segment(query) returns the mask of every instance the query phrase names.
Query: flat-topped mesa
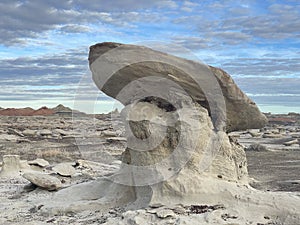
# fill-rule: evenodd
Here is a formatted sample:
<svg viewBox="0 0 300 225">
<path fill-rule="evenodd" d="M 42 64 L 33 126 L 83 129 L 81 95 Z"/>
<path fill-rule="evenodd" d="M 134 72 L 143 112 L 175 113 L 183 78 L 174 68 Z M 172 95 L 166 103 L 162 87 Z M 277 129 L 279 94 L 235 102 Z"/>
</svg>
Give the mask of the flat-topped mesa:
<svg viewBox="0 0 300 225">
<path fill-rule="evenodd" d="M 205 84 L 200 88 L 195 82 L 192 77 L 181 70 L 180 65 L 186 64 L 197 65 L 198 63 L 196 62 L 153 50 L 149 48 L 141 46 L 120 44 L 120 43 L 106 42 L 90 46 L 89 60 L 91 71 L 98 65 L 93 64 L 99 57 L 104 56 L 106 60 L 114 62 L 119 59 L 111 59 L 109 50 L 122 47 L 119 57 L 140 54 L 141 62 L 130 64 L 131 59 L 128 59 L 128 65 L 114 72 L 111 77 L 104 82 L 103 78 L 99 77 L 100 75 L 93 71 L 93 78 L 97 86 L 106 94 L 120 101 L 125 105 L 129 104 L 135 97 L 129 98 L 125 98 L 119 94 L 122 89 L 133 81 L 143 78 L 154 76 L 169 79 L 181 86 L 190 96 L 194 101 L 206 108 L 211 114 L 211 107 L 213 107 L 207 98 L 208 94 L 203 91 Z M 254 102 L 245 95 L 234 82 L 230 75 L 221 69 L 209 66 L 210 73 L 214 75 L 220 87 L 225 100 L 226 106 L 224 109 L 217 109 L 226 111 L 226 131 L 229 132 L 239 130 L 243 130 L 262 127 L 267 123 L 267 119 L 260 111 Z M 207 72 L 200 71 L 197 75 L 205 81 Z M 167 59 L 176 63 L 176 66 L 164 63 L 162 59 Z M 140 88 L 137 84 L 131 92 L 141 93 Z M 142 58 L 149 58 L 153 57 L 151 61 L 142 62 Z M 155 90 L 155 84 L 149 81 L 149 86 Z M 142 89 L 145 89 L 145 85 L 143 85 Z M 127 61 L 123 59 L 125 63 Z"/>
</svg>

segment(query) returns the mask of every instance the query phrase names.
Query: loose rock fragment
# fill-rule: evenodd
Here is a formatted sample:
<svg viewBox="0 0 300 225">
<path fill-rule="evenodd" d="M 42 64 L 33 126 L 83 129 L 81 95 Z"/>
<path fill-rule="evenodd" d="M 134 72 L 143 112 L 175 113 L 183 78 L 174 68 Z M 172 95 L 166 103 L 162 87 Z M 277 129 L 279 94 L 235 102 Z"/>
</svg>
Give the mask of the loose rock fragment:
<svg viewBox="0 0 300 225">
<path fill-rule="evenodd" d="M 47 190 L 52 191 L 56 190 L 62 187 L 62 185 L 61 181 L 57 178 L 47 174 L 38 172 L 25 172 L 23 175 L 23 177 L 35 185 L 42 188 Z"/>
<path fill-rule="evenodd" d="M 283 144 L 286 146 L 290 146 L 296 144 L 298 144 L 298 140 L 297 139 L 293 139 L 295 140 L 288 141 Z"/>
<path fill-rule="evenodd" d="M 35 130 L 26 129 L 25 131 L 24 129 L 23 133 L 22 131 L 23 135 L 27 136 L 32 137 L 36 135 L 37 131 Z"/>
<path fill-rule="evenodd" d="M 70 177 L 71 176 L 75 174 L 76 173 L 76 169 L 71 165 L 73 164 L 67 163 L 61 163 L 57 165 L 52 168 L 53 171 L 62 176 Z"/>
<path fill-rule="evenodd" d="M 34 165 L 39 166 L 43 168 L 50 165 L 49 162 L 43 159 L 39 158 L 36 159 L 28 162 L 29 165 Z"/>
<path fill-rule="evenodd" d="M 156 213 L 156 215 L 160 218 L 174 217 L 175 215 L 175 214 L 172 210 L 168 209 L 161 209 L 160 211 L 159 209 Z"/>
</svg>

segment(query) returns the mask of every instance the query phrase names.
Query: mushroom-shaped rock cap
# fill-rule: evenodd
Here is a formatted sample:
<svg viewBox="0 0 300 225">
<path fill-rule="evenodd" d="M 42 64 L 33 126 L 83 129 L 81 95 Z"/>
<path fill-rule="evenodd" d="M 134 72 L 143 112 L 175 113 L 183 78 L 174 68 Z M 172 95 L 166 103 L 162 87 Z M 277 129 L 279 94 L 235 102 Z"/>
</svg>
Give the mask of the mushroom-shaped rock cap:
<svg viewBox="0 0 300 225">
<path fill-rule="evenodd" d="M 195 66 L 204 65 L 199 62 L 189 60 L 171 55 L 142 46 L 124 44 L 109 42 L 105 42 L 91 46 L 89 54 L 89 62 L 94 81 L 101 91 L 127 105 L 136 100 L 136 93 L 148 94 L 142 101 L 152 102 L 168 110 L 172 110 L 172 103 L 171 105 L 159 98 L 155 97 L 157 92 L 157 84 L 164 82 L 164 79 L 170 79 L 182 88 L 183 91 L 187 92 L 191 99 L 195 102 L 206 108 L 212 117 L 213 122 L 219 118 L 213 118 L 213 111 L 217 110 L 219 115 L 226 114 L 226 132 L 263 127 L 267 122 L 266 118 L 260 111 L 254 102 L 245 95 L 234 82 L 230 75 L 221 69 L 210 66 L 202 67 L 204 71 L 200 71 L 196 75 L 201 81 L 200 88 L 198 83 L 181 68 L 181 65 Z M 219 98 L 218 94 L 206 92 L 213 92 L 218 88 L 225 102 L 223 106 L 214 106 L 209 98 Z M 130 83 L 130 96 L 123 93 L 124 89 L 128 87 Z M 140 58 L 140 62 L 132 63 L 131 57 Z M 165 63 L 166 59 L 176 63 L 176 66 Z M 215 84 L 207 81 L 213 78 L 209 76 L 214 76 Z M 119 49 L 118 54 L 110 54 L 113 50 Z M 173 87 L 167 87 L 163 91 L 168 92 Z M 111 76 L 107 77 L 103 74 L 112 72 Z M 152 90 L 154 96 L 148 96 Z M 150 79 L 156 76 L 156 80 Z M 106 65 L 111 65 L 108 69 Z M 214 85 L 208 89 L 206 87 Z M 215 103 L 219 104 L 220 100 Z M 142 61 L 147 58 L 149 60 Z M 107 62 L 102 64 L 103 61 Z"/>
</svg>

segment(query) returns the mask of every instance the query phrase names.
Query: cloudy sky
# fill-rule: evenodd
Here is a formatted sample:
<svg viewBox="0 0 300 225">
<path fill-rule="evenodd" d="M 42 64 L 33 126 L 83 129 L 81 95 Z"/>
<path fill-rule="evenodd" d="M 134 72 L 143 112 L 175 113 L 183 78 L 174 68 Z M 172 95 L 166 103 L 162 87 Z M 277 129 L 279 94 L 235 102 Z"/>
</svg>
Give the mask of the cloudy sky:
<svg viewBox="0 0 300 225">
<path fill-rule="evenodd" d="M 228 0 L 191 0 L 187 1 L 169 0 L 68 0 L 61 1 L 54 0 L 0 0 L 0 74 L 1 78 L 0 95 L 0 107 L 22 107 L 29 106 L 36 108 L 45 105 L 51 107 L 61 103 L 71 107 L 80 80 L 89 78 L 87 56 L 89 46 L 98 42 L 111 41 L 126 43 L 135 43 L 151 41 L 159 41 L 178 44 L 188 49 L 205 63 L 222 68 L 232 75 L 236 82 L 244 92 L 256 102 L 263 111 L 276 113 L 293 111 L 300 112 L 300 7 L 299 0 L 242 0 L 238 1 Z M 114 103 L 110 98 L 100 94 L 97 101 L 98 106 L 97 111 L 109 111 Z M 91 92 L 96 90 L 93 84 L 89 84 Z"/>
</svg>

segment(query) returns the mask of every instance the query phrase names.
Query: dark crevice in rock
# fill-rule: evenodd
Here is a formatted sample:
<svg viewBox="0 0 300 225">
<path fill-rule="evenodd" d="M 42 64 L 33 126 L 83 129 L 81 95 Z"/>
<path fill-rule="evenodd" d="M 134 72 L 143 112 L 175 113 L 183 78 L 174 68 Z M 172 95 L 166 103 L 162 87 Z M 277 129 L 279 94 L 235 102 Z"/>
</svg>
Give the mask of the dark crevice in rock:
<svg viewBox="0 0 300 225">
<path fill-rule="evenodd" d="M 140 101 L 141 102 L 147 102 L 153 104 L 162 109 L 163 109 L 167 112 L 171 112 L 176 111 L 176 107 L 175 107 L 169 102 L 164 99 L 157 97 L 151 96 L 149 96 L 145 98 Z"/>
</svg>

